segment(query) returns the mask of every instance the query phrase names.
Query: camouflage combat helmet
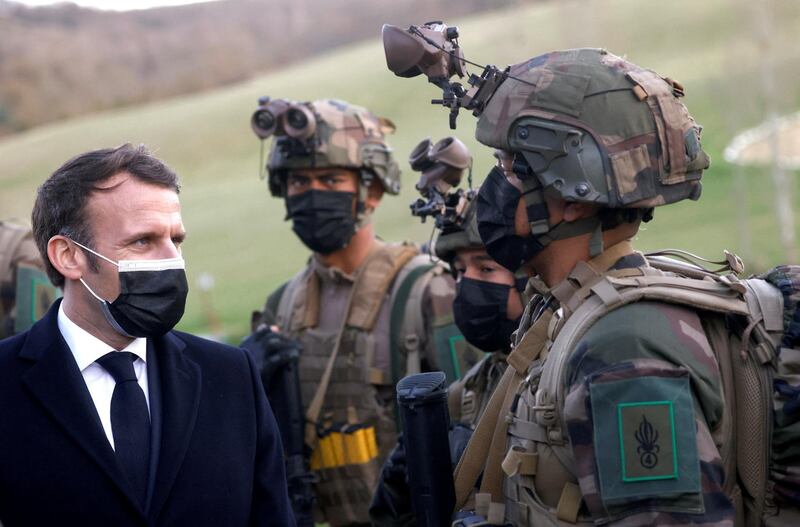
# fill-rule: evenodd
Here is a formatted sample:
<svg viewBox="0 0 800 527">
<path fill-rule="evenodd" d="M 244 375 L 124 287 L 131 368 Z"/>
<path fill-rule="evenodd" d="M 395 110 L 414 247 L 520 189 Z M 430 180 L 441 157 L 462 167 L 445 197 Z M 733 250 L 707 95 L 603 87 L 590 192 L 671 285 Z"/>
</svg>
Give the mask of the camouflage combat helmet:
<svg viewBox="0 0 800 527">
<path fill-rule="evenodd" d="M 393 158 L 391 148 L 384 137 L 395 130 L 394 124 L 388 119 L 376 116 L 364 108 L 341 101 L 330 99 L 299 103 L 280 99 L 262 98 L 251 122 L 254 131 L 262 140 L 275 135 L 270 151 L 267 166 L 269 190 L 274 197 L 284 196 L 286 171 L 293 169 L 323 167 L 332 167 L 356 169 L 360 171 L 362 187 L 366 186 L 376 177 L 388 194 L 397 195 L 400 190 L 400 170 Z"/>
<path fill-rule="evenodd" d="M 544 54 L 510 67 L 481 112 L 475 136 L 483 144 L 514 153 L 514 168 L 528 188 L 534 185 L 553 189 L 566 201 L 595 203 L 607 208 L 650 208 L 687 199 L 698 199 L 701 191 L 700 178 L 710 161 L 700 145 L 700 128 L 679 99 L 684 95 L 684 88 L 677 82 L 635 65 L 602 49 L 575 49 Z M 526 178 L 526 173 L 537 177 Z"/>
</svg>

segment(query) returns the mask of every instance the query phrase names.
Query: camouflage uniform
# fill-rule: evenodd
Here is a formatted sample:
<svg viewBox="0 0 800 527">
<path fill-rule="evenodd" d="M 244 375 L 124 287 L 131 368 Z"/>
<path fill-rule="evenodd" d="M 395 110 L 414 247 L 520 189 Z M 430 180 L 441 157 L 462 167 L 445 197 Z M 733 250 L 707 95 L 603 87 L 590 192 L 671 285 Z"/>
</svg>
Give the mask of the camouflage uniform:
<svg viewBox="0 0 800 527">
<path fill-rule="evenodd" d="M 378 450 L 356 463 L 347 462 L 333 466 L 323 459 L 322 437 L 306 437 L 307 444 L 314 449 L 310 466 L 316 472 L 317 518 L 335 526 L 369 522 L 367 511 L 380 465 L 397 439 L 394 411 L 394 385 L 403 375 L 423 370 L 445 370 L 452 381 L 480 358 L 469 354 L 451 316 L 454 282 L 443 266 L 435 264 L 414 245 L 375 241 L 364 263 L 352 275 L 324 265 L 313 255 L 308 265 L 269 297 L 264 310 L 254 318 L 253 330 L 262 324 L 277 325 L 282 333 L 304 344 L 299 366 L 303 406 L 312 408 L 320 390 L 323 396 L 316 421 L 317 433 L 329 436 L 366 428 Z M 370 220 L 364 205 L 368 184 L 380 182 L 386 193 L 397 194 L 400 189 L 400 174 L 384 136 L 395 128 L 388 120 L 376 117 L 365 109 L 334 99 L 290 105 L 309 111 L 316 125 L 313 135 L 302 141 L 280 136 L 273 144 L 267 165 L 271 194 L 283 197 L 288 170 L 315 167 L 353 168 L 360 172 L 356 229 Z M 323 382 L 330 358 L 336 353 L 327 385 Z"/>
<path fill-rule="evenodd" d="M 626 242 L 603 248 L 602 231 L 629 221 L 650 220 L 653 207 L 699 197 L 701 172 L 709 162 L 699 143 L 700 130 L 680 100 L 684 87 L 602 50 L 582 49 L 545 54 L 509 68 L 508 77 L 498 86 L 480 115 L 476 136 L 483 143 L 510 153 L 515 163 L 501 166 L 505 173 L 513 171 L 521 180 L 531 231 L 525 257 L 510 264 L 519 265 L 553 241 L 589 233 L 591 260 L 579 263 L 566 280 L 549 288 L 535 279 L 538 291 L 527 307 L 508 361 L 510 367 L 472 438 L 491 437 L 479 492 L 474 495 L 476 511 L 494 524 L 533 525 L 605 524 L 624 525 L 734 525 L 739 490 L 730 463 L 731 415 L 724 398 L 725 382 L 717 353 L 728 351 L 712 347 L 708 331 L 725 327 L 724 316 L 657 301 L 644 301 L 613 308 L 617 294 L 612 280 L 666 274 L 653 268 Z M 602 208 L 596 217 L 550 225 L 544 192 L 554 192 L 564 201 L 594 203 Z M 469 492 L 463 482 L 474 482 L 480 472 L 469 449 L 456 471 L 457 501 L 463 505 Z M 491 256 L 491 231 L 483 226 L 513 221 L 512 216 L 489 215 L 485 196 L 478 209 L 479 229 Z M 594 297 L 613 307 L 597 320 L 584 307 Z"/>
<path fill-rule="evenodd" d="M 518 346 L 538 320 L 546 321 L 544 349 L 527 369 L 528 374 L 516 390 L 521 399 L 508 427 L 509 445 L 504 486 L 506 519 L 516 525 L 609 522 L 621 525 L 680 525 L 684 524 L 733 525 L 734 511 L 729 495 L 733 480 L 724 491 L 725 471 L 720 452 L 730 430 L 730 416 L 726 416 L 720 365 L 705 332 L 714 317 L 725 326 L 721 316 L 670 304 L 647 301 L 626 305 L 593 322 L 580 339 L 566 350 L 559 336 L 573 310 L 580 309 L 574 274 L 553 294 L 551 289 L 529 306 L 528 313 L 538 312 L 538 318 L 523 317 Z M 608 270 L 602 262 L 608 253 L 603 253 L 586 265 L 595 273 L 589 281 L 599 281 L 606 276 L 636 276 L 654 272 L 641 255 L 631 252 L 617 259 Z M 564 398 L 554 402 L 558 389 L 563 389 Z M 534 458 L 538 460 L 534 469 L 524 463 Z M 560 371 L 555 363 L 564 361 Z"/>
<path fill-rule="evenodd" d="M 450 441 L 451 455 L 455 464 L 469 436 L 486 407 L 490 397 L 506 370 L 506 360 L 511 334 L 506 337 L 506 348 L 496 350 L 486 349 L 483 358 L 459 379 L 447 387 L 448 411 L 451 423 Z M 370 517 L 373 525 L 384 527 L 404 527 L 418 524 L 411 507 L 410 492 L 407 481 L 405 446 L 400 442 L 383 465 L 379 482 L 370 510 Z M 485 249 L 477 230 L 475 211 L 474 191 L 466 192 L 459 190 L 447 195 L 448 186 L 442 201 L 450 205 L 449 213 L 435 213 L 438 235 L 433 243 L 432 252 L 444 261 L 454 270 L 454 261 L 460 250 Z M 433 163 L 423 170 L 422 182 L 432 173 L 436 175 L 444 171 Z M 527 279 L 515 283 L 517 290 Z M 415 164 L 415 156 L 412 152 L 412 169 Z M 431 202 L 437 198 L 429 194 L 428 198 Z M 418 185 L 418 189 L 424 194 L 425 189 Z M 451 180 L 452 186 L 457 186 L 458 182 Z"/>
</svg>

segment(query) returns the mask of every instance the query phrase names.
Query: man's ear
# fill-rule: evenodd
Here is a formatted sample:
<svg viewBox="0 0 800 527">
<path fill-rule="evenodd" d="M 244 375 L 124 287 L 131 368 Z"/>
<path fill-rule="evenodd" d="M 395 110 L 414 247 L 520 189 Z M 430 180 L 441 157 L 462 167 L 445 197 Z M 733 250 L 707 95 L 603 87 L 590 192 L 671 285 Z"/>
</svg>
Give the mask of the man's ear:
<svg viewBox="0 0 800 527">
<path fill-rule="evenodd" d="M 371 184 L 367 187 L 367 196 L 366 200 L 365 205 L 368 210 L 373 210 L 377 207 L 381 200 L 384 194 L 384 190 L 383 186 L 379 180 L 373 179 Z"/>
<path fill-rule="evenodd" d="M 53 267 L 67 279 L 74 280 L 81 278 L 88 264 L 84 254 L 72 243 L 65 237 L 61 235 L 57 235 L 50 238 L 47 247 L 47 256 Z"/>
<path fill-rule="evenodd" d="M 592 216 L 596 214 L 599 207 L 595 204 L 580 202 L 566 202 L 563 209 L 563 220 L 567 222 L 571 222 Z"/>
</svg>

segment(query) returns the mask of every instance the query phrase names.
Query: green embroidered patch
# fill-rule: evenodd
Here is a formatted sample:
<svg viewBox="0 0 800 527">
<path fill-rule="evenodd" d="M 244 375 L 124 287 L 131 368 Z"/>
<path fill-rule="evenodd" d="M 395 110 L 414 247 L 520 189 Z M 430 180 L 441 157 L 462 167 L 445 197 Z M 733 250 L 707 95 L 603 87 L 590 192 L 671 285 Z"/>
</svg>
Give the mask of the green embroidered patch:
<svg viewBox="0 0 800 527">
<path fill-rule="evenodd" d="M 617 405 L 620 447 L 622 466 L 622 479 L 626 482 L 630 482 L 677 478 L 677 458 L 674 416 L 672 401 L 651 401 L 645 402 L 621 403 Z"/>
<path fill-rule="evenodd" d="M 445 373 L 448 384 L 457 380 L 461 377 L 463 371 L 467 371 L 463 367 L 462 361 L 463 359 L 462 355 L 466 346 L 466 342 L 454 322 L 440 327 L 435 327 L 433 331 L 433 335 L 435 346 L 437 365 L 441 371 Z"/>
<path fill-rule="evenodd" d="M 681 495 L 687 499 L 686 512 L 702 509 L 702 500 L 700 496 L 700 474 L 693 400 L 688 376 L 664 377 L 646 376 L 603 382 L 599 376 L 589 382 L 592 422 L 592 443 L 598 474 L 600 496 L 606 507 L 629 506 L 639 500 Z"/>
</svg>

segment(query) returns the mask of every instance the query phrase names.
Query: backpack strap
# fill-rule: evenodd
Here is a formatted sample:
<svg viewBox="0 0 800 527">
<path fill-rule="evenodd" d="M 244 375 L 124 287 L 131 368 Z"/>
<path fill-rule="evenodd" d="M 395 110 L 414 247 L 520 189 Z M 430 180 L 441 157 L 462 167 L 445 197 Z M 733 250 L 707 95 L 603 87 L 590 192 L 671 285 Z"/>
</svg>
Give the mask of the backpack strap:
<svg viewBox="0 0 800 527">
<path fill-rule="evenodd" d="M 405 353 L 406 364 L 405 371 L 420 371 L 420 359 L 419 355 L 420 339 L 425 333 L 423 317 L 421 307 L 421 297 L 425 287 L 430 280 L 430 271 L 434 266 L 428 255 L 419 254 L 407 263 L 403 269 L 397 275 L 390 299 L 390 317 L 389 340 L 391 368 L 390 374 L 393 387 L 400 379 L 402 374 L 401 361 Z"/>
<path fill-rule="evenodd" d="M 461 509 L 469 497 L 479 476 L 484 472 L 480 490 L 476 497 L 476 512 L 486 517 L 491 524 L 502 524 L 504 513 L 502 486 L 503 478 L 502 466 L 506 452 L 508 420 L 501 417 L 508 413 L 518 389 L 530 365 L 540 358 L 546 346 L 548 331 L 553 313 L 548 309 L 538 318 L 509 355 L 507 361 L 509 365 L 493 394 L 477 425 L 472 437 L 454 472 L 454 483 L 456 495 L 455 511 Z"/>
<path fill-rule="evenodd" d="M 726 314 L 749 315 L 750 311 L 746 302 L 742 299 L 740 294 L 725 283 L 672 276 L 647 275 L 638 277 L 617 278 L 605 275 L 600 282 L 604 286 L 591 285 L 590 293 L 569 317 L 560 319 L 555 329 L 557 335 L 542 374 L 540 389 L 546 391 L 557 409 L 561 408 L 565 397 L 563 381 L 563 372 L 570 355 L 568 351 L 573 350 L 587 330 L 599 319 L 613 310 L 638 301 L 651 300 L 687 306 L 693 308 Z M 563 430 L 559 416 L 559 427 Z M 605 291 L 597 295 L 596 291 Z"/>
</svg>

